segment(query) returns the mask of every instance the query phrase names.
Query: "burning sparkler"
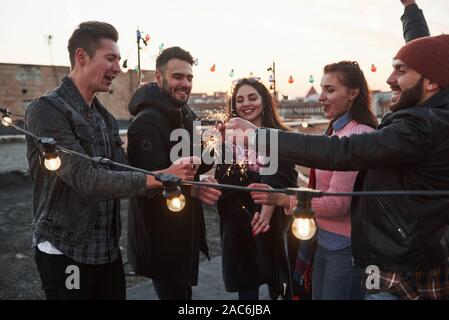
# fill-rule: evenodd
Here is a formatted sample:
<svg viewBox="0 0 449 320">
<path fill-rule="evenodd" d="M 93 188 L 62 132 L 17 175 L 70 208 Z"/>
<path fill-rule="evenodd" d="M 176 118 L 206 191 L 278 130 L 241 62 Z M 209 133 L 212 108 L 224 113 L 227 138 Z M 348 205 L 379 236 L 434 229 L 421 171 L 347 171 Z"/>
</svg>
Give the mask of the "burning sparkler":
<svg viewBox="0 0 449 320">
<path fill-rule="evenodd" d="M 212 154 L 215 159 L 221 154 L 221 136 L 217 129 L 211 129 L 210 132 L 205 132 L 205 133 L 202 137 L 202 145 L 204 149 L 203 154 Z"/>
<path fill-rule="evenodd" d="M 219 124 L 223 124 L 229 121 L 230 115 L 229 117 L 229 113 L 227 113 L 223 107 L 219 107 L 218 109 L 214 110 L 206 110 L 206 114 L 200 119 L 203 120 L 212 122 L 216 125 Z"/>
</svg>

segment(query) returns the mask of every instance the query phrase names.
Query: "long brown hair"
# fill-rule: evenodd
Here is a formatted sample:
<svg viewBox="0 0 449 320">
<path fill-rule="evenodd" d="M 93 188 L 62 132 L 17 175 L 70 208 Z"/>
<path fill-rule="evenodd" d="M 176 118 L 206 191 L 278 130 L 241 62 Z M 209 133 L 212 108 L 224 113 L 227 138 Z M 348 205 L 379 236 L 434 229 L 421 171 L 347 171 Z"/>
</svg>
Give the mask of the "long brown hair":
<svg viewBox="0 0 449 320">
<path fill-rule="evenodd" d="M 360 124 L 364 124 L 371 127 L 376 128 L 378 124 L 377 119 L 371 108 L 371 98 L 367 82 L 363 72 L 360 68 L 357 62 L 353 61 L 339 61 L 341 62 L 329 64 L 324 67 L 324 74 L 328 73 L 335 72 L 340 82 L 346 87 L 350 89 L 358 89 L 359 93 L 353 102 L 352 106 L 348 112 L 352 120 L 354 120 Z"/>
<path fill-rule="evenodd" d="M 233 115 L 237 115 L 236 106 L 236 95 L 240 87 L 247 85 L 253 87 L 262 98 L 262 125 L 263 127 L 279 129 L 287 131 L 292 130 L 286 126 L 282 121 L 277 111 L 277 103 L 271 95 L 269 91 L 264 84 L 260 82 L 258 78 L 242 78 L 244 79 L 239 79 L 233 89 L 232 94 L 230 101 L 231 111 Z"/>
</svg>

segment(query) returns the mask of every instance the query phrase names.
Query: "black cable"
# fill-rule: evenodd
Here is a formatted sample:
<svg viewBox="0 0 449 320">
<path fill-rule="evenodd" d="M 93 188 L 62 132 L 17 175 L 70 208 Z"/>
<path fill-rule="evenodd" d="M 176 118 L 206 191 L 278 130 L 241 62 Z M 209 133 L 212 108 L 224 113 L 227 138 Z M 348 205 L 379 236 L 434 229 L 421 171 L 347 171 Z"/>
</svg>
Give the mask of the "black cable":
<svg viewBox="0 0 449 320">
<path fill-rule="evenodd" d="M 11 115 L 20 117 L 24 117 L 25 115 L 22 114 L 18 114 L 10 112 L 7 108 L 0 107 L 0 112 L 3 113 L 3 116 L 7 116 Z"/>
<path fill-rule="evenodd" d="M 337 193 L 333 192 L 326 192 L 305 188 L 268 189 L 258 188 L 253 188 L 224 184 L 217 184 L 194 181 L 189 181 L 181 180 L 179 185 L 187 185 L 200 186 L 218 189 L 225 189 L 239 191 L 255 192 L 280 193 L 291 195 L 303 192 L 308 193 L 310 197 L 335 196 L 420 196 L 449 196 L 449 190 L 440 190 L 436 191 L 422 190 L 405 190 L 367 191 L 341 192 Z M 111 160 L 107 158 L 99 157 L 91 157 L 85 154 L 57 145 L 58 150 L 68 154 L 76 155 L 96 163 L 104 165 L 112 165 L 130 170 L 139 172 L 156 177 L 166 174 L 170 175 L 170 173 L 157 173 L 143 169 L 120 163 Z M 9 125 L 19 131 L 40 141 L 42 138 L 18 126 L 11 122 Z M 0 108 L 1 113 L 2 112 L 7 109 Z"/>
<path fill-rule="evenodd" d="M 91 161 L 97 163 L 104 165 L 112 165 L 139 172 L 149 175 L 157 177 L 159 173 L 152 172 L 144 169 L 138 168 L 124 164 L 113 161 L 107 158 L 101 157 L 91 157 L 85 154 L 75 151 L 69 149 L 58 145 L 57 148 L 63 152 L 67 154 L 69 154 L 76 155 Z"/>
<path fill-rule="evenodd" d="M 425 190 L 384 190 L 382 191 L 366 191 L 344 192 L 337 193 L 329 192 L 322 192 L 323 196 L 416 196 L 420 195 L 425 196 L 449 196 L 449 190 L 440 190 L 436 191 L 432 190 L 433 191 Z"/>
<path fill-rule="evenodd" d="M 42 139 L 41 138 L 26 130 L 21 128 L 21 127 L 18 126 L 11 122 L 8 122 L 8 126 L 10 126 L 23 133 L 26 135 L 32 136 L 34 138 L 38 140 Z"/>
</svg>

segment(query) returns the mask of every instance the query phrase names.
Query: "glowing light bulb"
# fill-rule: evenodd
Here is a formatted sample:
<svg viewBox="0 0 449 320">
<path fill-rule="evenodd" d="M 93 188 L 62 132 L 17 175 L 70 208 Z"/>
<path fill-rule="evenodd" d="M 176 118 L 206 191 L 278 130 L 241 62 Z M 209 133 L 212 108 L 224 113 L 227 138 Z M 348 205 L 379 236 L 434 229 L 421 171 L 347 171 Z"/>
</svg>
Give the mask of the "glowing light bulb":
<svg viewBox="0 0 449 320">
<path fill-rule="evenodd" d="M 316 232 L 316 224 L 313 218 L 294 218 L 291 228 L 293 235 L 297 238 L 301 240 L 308 240 L 312 238 L 315 234 Z"/>
<path fill-rule="evenodd" d="M 58 169 L 61 165 L 61 161 L 59 157 L 57 156 L 56 158 L 46 159 L 44 160 L 44 164 L 47 169 L 51 171 L 54 171 Z"/>
<path fill-rule="evenodd" d="M 3 116 L 1 121 L 3 126 L 8 127 L 12 124 L 12 119 L 8 116 Z"/>
<path fill-rule="evenodd" d="M 301 125 L 303 128 L 307 128 L 309 125 L 307 121 L 302 121 Z"/>
<path fill-rule="evenodd" d="M 184 195 L 182 194 L 180 194 L 180 195 L 169 198 L 167 198 L 166 203 L 167 201 L 167 206 L 171 212 L 180 212 L 185 206 L 185 204 L 186 200 Z"/>
</svg>

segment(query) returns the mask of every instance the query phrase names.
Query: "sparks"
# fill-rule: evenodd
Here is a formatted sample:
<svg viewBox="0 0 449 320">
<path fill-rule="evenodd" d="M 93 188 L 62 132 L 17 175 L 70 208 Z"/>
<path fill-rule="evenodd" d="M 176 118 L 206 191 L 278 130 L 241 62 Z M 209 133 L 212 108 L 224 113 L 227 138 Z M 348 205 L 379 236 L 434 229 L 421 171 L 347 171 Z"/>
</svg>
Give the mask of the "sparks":
<svg viewBox="0 0 449 320">
<path fill-rule="evenodd" d="M 215 124 L 222 124 L 226 123 L 229 119 L 229 115 L 222 106 L 217 109 L 215 110 L 206 110 L 206 115 L 202 117 L 202 120 L 205 120 L 213 122 Z"/>
<path fill-rule="evenodd" d="M 220 139 L 218 139 L 215 135 L 211 135 L 206 137 L 203 139 L 203 147 L 204 147 L 206 151 L 210 151 L 214 150 L 218 152 L 219 150 L 219 148 L 218 148 L 221 143 Z"/>
</svg>

